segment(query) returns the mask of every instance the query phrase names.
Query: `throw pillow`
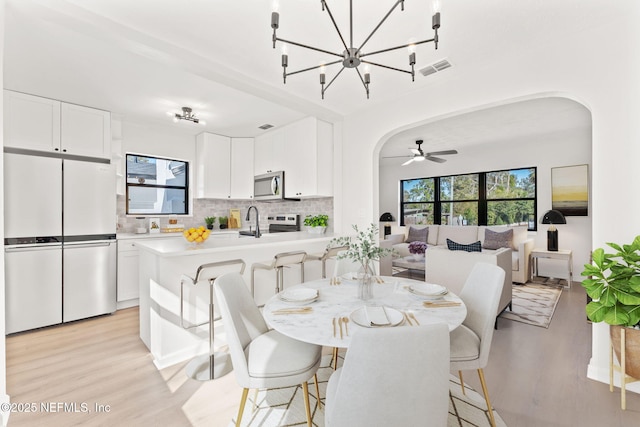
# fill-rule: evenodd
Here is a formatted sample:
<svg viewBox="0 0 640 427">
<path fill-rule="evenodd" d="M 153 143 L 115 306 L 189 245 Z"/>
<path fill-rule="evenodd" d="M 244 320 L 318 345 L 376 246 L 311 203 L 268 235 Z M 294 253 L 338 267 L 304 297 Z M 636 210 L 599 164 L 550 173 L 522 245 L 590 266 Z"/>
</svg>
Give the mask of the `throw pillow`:
<svg viewBox="0 0 640 427">
<path fill-rule="evenodd" d="M 407 239 L 406 238 L 406 243 L 410 243 L 416 241 L 427 242 L 429 229 L 428 227 L 421 228 L 417 228 L 410 226 Z"/>
<path fill-rule="evenodd" d="M 513 230 L 511 229 L 503 232 L 499 232 L 488 229 L 486 229 L 484 242 L 482 247 L 486 249 L 490 249 L 509 248 L 514 249 L 513 242 Z"/>
<path fill-rule="evenodd" d="M 446 240 L 448 249 L 456 251 L 459 250 L 470 252 L 481 252 L 482 249 L 481 242 L 479 241 L 469 244 L 461 244 L 453 241 L 447 238 Z"/>
</svg>

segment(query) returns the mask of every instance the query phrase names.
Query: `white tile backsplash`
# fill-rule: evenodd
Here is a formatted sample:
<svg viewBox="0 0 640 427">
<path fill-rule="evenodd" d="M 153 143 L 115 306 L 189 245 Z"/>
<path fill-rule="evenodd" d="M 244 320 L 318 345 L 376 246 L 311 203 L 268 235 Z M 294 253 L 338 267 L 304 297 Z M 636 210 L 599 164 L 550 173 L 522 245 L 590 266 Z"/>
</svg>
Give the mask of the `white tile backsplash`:
<svg viewBox="0 0 640 427">
<path fill-rule="evenodd" d="M 187 216 L 179 216 L 177 221 L 187 227 L 205 225 L 204 218 L 208 216 L 229 216 L 230 209 L 241 209 L 241 228 L 249 228 L 245 220 L 248 207 L 255 204 L 260 214 L 260 227 L 264 230 L 268 229 L 267 215 L 278 213 L 296 213 L 300 215 L 301 226 L 306 215 L 325 214 L 329 216 L 328 232 L 333 231 L 333 197 L 305 199 L 300 201 L 260 202 L 246 200 L 202 199 L 193 199 L 193 215 Z M 136 216 L 126 216 L 125 211 L 125 197 L 119 195 L 117 199 L 118 227 L 118 232 L 134 232 L 136 225 Z M 168 216 L 159 216 L 163 228 L 168 222 Z M 251 217 L 251 225 L 255 220 L 253 211 Z M 216 218 L 215 229 L 219 229 L 219 224 Z M 159 215 L 147 215 L 157 217 Z"/>
</svg>

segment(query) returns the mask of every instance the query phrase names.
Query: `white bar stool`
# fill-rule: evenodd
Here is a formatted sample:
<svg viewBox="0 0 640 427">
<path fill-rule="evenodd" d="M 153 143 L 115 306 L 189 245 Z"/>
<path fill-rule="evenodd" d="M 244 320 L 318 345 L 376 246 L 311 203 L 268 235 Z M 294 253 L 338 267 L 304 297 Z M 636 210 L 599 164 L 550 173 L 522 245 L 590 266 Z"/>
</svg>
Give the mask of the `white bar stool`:
<svg viewBox="0 0 640 427">
<path fill-rule="evenodd" d="M 322 265 L 322 278 L 325 279 L 326 277 L 326 264 L 327 260 L 331 259 L 336 257 L 339 252 L 347 250 L 350 247 L 346 246 L 341 246 L 337 247 L 328 247 L 323 254 L 308 254 L 304 262 L 313 261 L 321 261 Z"/>
<path fill-rule="evenodd" d="M 196 380 L 205 381 L 222 377 L 231 371 L 233 367 L 228 352 L 214 352 L 213 346 L 214 342 L 214 322 L 221 317 L 215 317 L 213 296 L 214 296 L 213 284 L 216 278 L 226 273 L 239 271 L 240 274 L 244 274 L 245 262 L 241 259 L 230 260 L 205 264 L 198 267 L 195 278 L 189 276 L 184 274 L 181 277 L 180 300 L 180 318 L 181 326 L 185 329 L 190 329 L 209 324 L 209 353 L 201 356 L 197 356 L 188 363 L 185 369 L 187 376 Z M 184 317 L 184 286 L 187 284 L 195 286 L 201 285 L 207 281 L 209 285 L 209 320 L 198 324 L 189 324 Z"/>
<path fill-rule="evenodd" d="M 255 271 L 259 269 L 264 270 L 276 269 L 276 285 L 275 290 L 276 294 L 283 290 L 284 278 L 283 269 L 292 265 L 300 264 L 301 274 L 301 283 L 304 282 L 304 265 L 303 265 L 307 255 L 305 251 L 293 251 L 275 254 L 273 261 L 269 264 L 257 263 L 252 264 L 251 271 L 251 290 L 252 296 L 255 300 Z"/>
</svg>

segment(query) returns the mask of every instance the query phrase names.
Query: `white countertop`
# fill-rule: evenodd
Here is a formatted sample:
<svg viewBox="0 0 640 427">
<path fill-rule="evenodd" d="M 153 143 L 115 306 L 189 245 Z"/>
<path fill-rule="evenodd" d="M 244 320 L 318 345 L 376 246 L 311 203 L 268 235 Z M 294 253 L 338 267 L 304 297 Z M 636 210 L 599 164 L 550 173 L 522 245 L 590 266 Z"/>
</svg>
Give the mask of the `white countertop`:
<svg viewBox="0 0 640 427">
<path fill-rule="evenodd" d="M 261 238 L 256 239 L 255 237 L 247 236 L 238 236 L 237 231 L 233 233 L 226 232 L 224 233 L 212 233 L 206 241 L 200 244 L 190 243 L 183 238 L 179 239 L 149 239 L 136 243 L 140 250 L 145 250 L 158 255 L 167 257 L 189 255 L 200 255 L 204 253 L 215 252 L 222 252 L 230 248 L 246 247 L 248 248 L 271 245 L 275 246 L 288 244 L 294 242 L 302 243 L 312 241 L 316 242 L 325 240 L 328 243 L 335 235 L 331 233 L 321 234 L 312 234 L 305 231 L 298 232 L 268 233 L 263 234 Z M 131 238 L 137 238 L 134 236 L 142 236 L 133 234 Z"/>
</svg>

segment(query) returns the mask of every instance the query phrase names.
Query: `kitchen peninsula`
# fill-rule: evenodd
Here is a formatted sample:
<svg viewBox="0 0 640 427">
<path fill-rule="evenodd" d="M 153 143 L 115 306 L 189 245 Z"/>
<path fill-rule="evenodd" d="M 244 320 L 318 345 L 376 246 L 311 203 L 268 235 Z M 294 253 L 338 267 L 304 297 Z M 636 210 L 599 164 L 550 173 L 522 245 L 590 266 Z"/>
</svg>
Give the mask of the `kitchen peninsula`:
<svg viewBox="0 0 640 427">
<path fill-rule="evenodd" d="M 244 276 L 247 287 L 251 282 L 251 265 L 256 262 L 270 262 L 277 253 L 303 250 L 309 253 L 322 253 L 332 238 L 332 234 L 311 234 L 306 232 L 264 233 L 261 238 L 245 237 L 236 234 L 213 234 L 206 242 L 196 245 L 177 238 L 151 239 L 136 243 L 139 250 L 140 322 L 140 337 L 153 355 L 155 365 L 160 369 L 208 352 L 208 325 L 187 329 L 183 328 L 181 320 L 181 275 L 194 277 L 199 266 L 207 263 L 237 259 L 242 259 L 246 264 Z M 195 287 L 185 284 L 183 313 L 185 326 L 195 325 L 208 321 L 209 285 Z M 276 271 L 255 271 L 255 296 L 257 304 L 262 304 L 274 293 Z M 310 262 L 305 265 L 305 279 L 315 279 L 321 276 L 320 262 Z M 299 283 L 300 273 L 297 267 L 284 270 L 284 285 Z M 223 325 L 215 325 L 215 348 L 224 343 Z"/>
</svg>

